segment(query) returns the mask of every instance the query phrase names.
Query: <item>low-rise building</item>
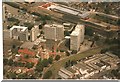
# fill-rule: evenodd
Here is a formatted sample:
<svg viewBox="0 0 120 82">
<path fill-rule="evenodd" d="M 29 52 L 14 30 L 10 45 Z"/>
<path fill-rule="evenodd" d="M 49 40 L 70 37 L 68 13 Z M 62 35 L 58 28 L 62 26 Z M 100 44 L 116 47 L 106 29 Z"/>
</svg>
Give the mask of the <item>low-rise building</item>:
<svg viewBox="0 0 120 82">
<path fill-rule="evenodd" d="M 74 73 L 71 72 L 64 68 L 61 68 L 58 73 L 58 75 L 62 77 L 64 79 L 70 79 L 71 77 L 71 80 L 74 76 Z"/>
</svg>

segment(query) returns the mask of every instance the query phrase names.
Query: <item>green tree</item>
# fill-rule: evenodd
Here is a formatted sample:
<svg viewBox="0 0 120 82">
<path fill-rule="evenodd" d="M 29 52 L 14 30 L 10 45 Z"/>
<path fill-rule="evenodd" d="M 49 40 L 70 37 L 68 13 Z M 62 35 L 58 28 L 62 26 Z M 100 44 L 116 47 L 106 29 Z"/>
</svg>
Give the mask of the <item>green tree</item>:
<svg viewBox="0 0 120 82">
<path fill-rule="evenodd" d="M 52 75 L 52 71 L 50 71 L 52 70 L 48 71 L 44 74 L 43 79 L 49 79 Z"/>
<path fill-rule="evenodd" d="M 47 15 L 45 15 L 44 18 L 46 20 L 51 20 L 51 16 Z"/>
<path fill-rule="evenodd" d="M 43 68 L 42 64 L 37 64 L 35 70 L 35 71 L 40 72 L 42 72 L 44 67 Z"/>
<path fill-rule="evenodd" d="M 57 60 L 57 62 L 60 58 L 60 56 L 58 55 L 56 55 L 55 60 Z"/>
<path fill-rule="evenodd" d="M 85 30 L 85 35 L 93 36 L 93 29 L 90 27 L 86 27 Z"/>
<path fill-rule="evenodd" d="M 67 50 L 66 52 L 66 56 L 70 56 L 70 54 Z"/>
<path fill-rule="evenodd" d="M 51 58 L 50 56 L 48 60 L 49 64 L 52 64 L 53 60 L 52 56 Z"/>
<path fill-rule="evenodd" d="M 29 76 L 25 73 L 21 74 L 19 74 L 17 78 L 18 79 L 27 79 L 28 77 L 26 76 Z"/>
<path fill-rule="evenodd" d="M 42 29 L 44 27 L 41 25 L 39 25 L 39 29 Z"/>
<path fill-rule="evenodd" d="M 4 65 L 7 65 L 8 63 L 8 59 L 4 58 L 3 61 Z"/>
<path fill-rule="evenodd" d="M 42 26 L 43 25 L 47 24 L 46 20 L 43 20 Z"/>
<path fill-rule="evenodd" d="M 3 2 L 11 6 L 16 8 L 20 8 L 19 5 L 13 2 Z"/>
<path fill-rule="evenodd" d="M 44 31 L 39 32 L 42 34 L 44 34 Z"/>
<path fill-rule="evenodd" d="M 99 52 L 102 54 L 108 51 L 108 49 L 103 49 Z"/>
<path fill-rule="evenodd" d="M 25 65 L 25 63 L 19 62 L 17 62 L 17 65 L 21 67 L 24 67 Z"/>
<path fill-rule="evenodd" d="M 118 19 L 117 24 L 119 27 L 120 25 L 120 19 Z"/>
<path fill-rule="evenodd" d="M 41 19 L 42 18 L 38 17 L 34 20 L 36 21 L 40 21 Z"/>
<path fill-rule="evenodd" d="M 16 47 L 16 45 L 13 44 L 12 47 L 14 50 Z"/>
<path fill-rule="evenodd" d="M 12 66 L 14 62 L 12 61 L 14 60 L 10 59 L 8 61 L 8 65 Z"/>
<path fill-rule="evenodd" d="M 28 59 L 29 57 L 30 56 L 26 54 L 25 53 L 24 58 Z"/>
<path fill-rule="evenodd" d="M 12 79 L 16 79 L 16 73 L 14 72 L 10 72 L 7 74 L 7 78 Z"/>
<path fill-rule="evenodd" d="M 19 20 L 13 17 L 9 18 L 6 20 L 13 22 L 19 22 Z"/>
<path fill-rule="evenodd" d="M 43 59 L 42 62 L 42 66 L 47 67 L 49 63 L 47 59 Z"/>
<path fill-rule="evenodd" d="M 77 61 L 73 60 L 71 62 L 71 66 L 74 66 L 72 65 L 77 64 Z"/>
<path fill-rule="evenodd" d="M 27 61 L 26 66 L 28 69 L 33 67 L 34 65 L 34 63 L 30 63 L 28 62 Z"/>
<path fill-rule="evenodd" d="M 99 40 L 99 36 L 95 35 L 94 37 L 94 41 L 98 41 Z"/>
<path fill-rule="evenodd" d="M 24 25 L 29 28 L 27 29 L 29 30 L 33 29 L 31 28 L 34 27 L 34 24 L 25 22 Z"/>
</svg>

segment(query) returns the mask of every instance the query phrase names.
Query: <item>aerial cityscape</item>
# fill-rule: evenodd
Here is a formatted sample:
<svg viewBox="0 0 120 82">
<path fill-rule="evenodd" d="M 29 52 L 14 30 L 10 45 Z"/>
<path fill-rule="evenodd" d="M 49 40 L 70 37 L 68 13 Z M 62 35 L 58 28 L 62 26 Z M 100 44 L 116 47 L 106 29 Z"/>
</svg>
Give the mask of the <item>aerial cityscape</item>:
<svg viewBox="0 0 120 82">
<path fill-rule="evenodd" d="M 23 2 L 6 2 L 8 1 L 2 3 L 3 35 L 3 78 L 6 79 L 73 79 L 77 80 L 86 79 L 120 79 L 120 2 L 91 2 L 93 1 L 85 2 L 36 2 L 33 0 L 26 0 Z"/>
</svg>

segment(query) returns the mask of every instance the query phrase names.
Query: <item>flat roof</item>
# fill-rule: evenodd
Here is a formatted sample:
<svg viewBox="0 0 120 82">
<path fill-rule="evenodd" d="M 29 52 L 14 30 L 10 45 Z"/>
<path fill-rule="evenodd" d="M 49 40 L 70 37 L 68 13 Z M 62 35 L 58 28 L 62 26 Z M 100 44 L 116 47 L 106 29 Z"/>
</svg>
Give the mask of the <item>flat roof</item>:
<svg viewBox="0 0 120 82">
<path fill-rule="evenodd" d="M 9 29 L 12 30 L 16 28 L 17 29 L 23 29 L 20 31 L 24 31 L 29 27 L 19 26 L 14 26 L 11 28 Z"/>
<path fill-rule="evenodd" d="M 79 28 L 75 28 L 75 30 L 69 35 L 74 36 L 78 36 L 80 31 L 80 29 Z"/>
<path fill-rule="evenodd" d="M 58 27 L 56 28 L 61 28 L 65 26 L 58 24 L 45 24 L 44 28 L 45 27 L 55 28 Z"/>
<path fill-rule="evenodd" d="M 74 74 L 73 73 L 62 67 L 60 70 L 60 71 L 65 73 L 66 74 L 70 76 Z"/>
<path fill-rule="evenodd" d="M 66 39 L 70 39 L 70 36 L 65 36 Z"/>
</svg>

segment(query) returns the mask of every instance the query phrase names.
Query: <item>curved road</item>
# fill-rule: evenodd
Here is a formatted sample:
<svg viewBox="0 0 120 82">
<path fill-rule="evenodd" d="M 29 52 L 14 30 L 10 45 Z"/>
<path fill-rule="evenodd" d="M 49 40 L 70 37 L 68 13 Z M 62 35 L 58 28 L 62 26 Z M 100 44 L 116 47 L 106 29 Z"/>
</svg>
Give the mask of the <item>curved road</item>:
<svg viewBox="0 0 120 82">
<path fill-rule="evenodd" d="M 101 47 L 95 47 L 97 48 L 93 48 L 89 50 L 76 54 L 69 56 L 59 60 L 60 61 L 53 62 L 53 64 L 47 68 L 44 72 L 45 74 L 48 70 L 52 70 L 53 74 L 53 78 L 54 77 L 58 74 L 57 73 L 61 67 L 65 65 L 65 63 L 69 60 L 79 60 L 86 57 L 99 53 L 101 49 Z"/>
</svg>

